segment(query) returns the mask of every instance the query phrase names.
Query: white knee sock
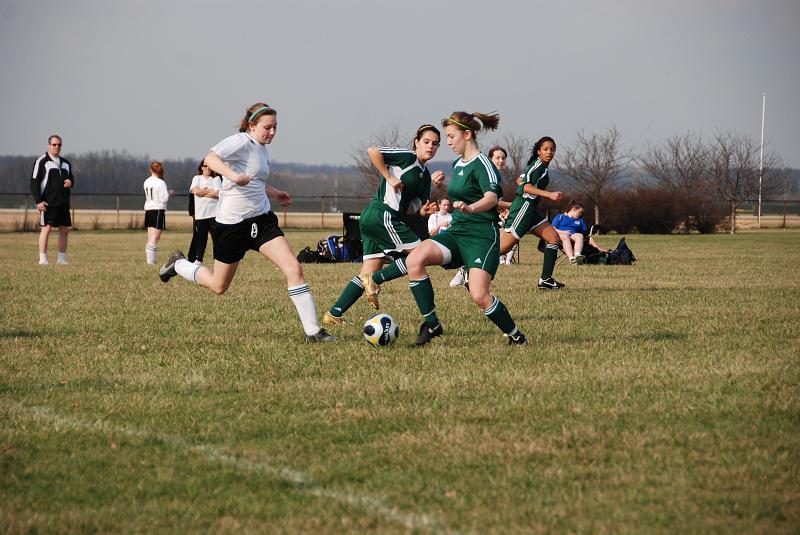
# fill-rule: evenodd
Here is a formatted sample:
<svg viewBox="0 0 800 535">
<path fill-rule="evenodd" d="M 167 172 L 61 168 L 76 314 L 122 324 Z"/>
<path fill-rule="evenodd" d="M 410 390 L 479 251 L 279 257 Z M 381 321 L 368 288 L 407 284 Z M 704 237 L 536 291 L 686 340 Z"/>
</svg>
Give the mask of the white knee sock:
<svg viewBox="0 0 800 535">
<path fill-rule="evenodd" d="M 193 283 L 197 284 L 197 272 L 201 269 L 206 269 L 201 266 L 193 263 L 185 259 L 180 259 L 175 262 L 175 269 L 178 275 Z"/>
<path fill-rule="evenodd" d="M 146 246 L 146 259 L 147 263 L 152 265 L 156 263 L 157 253 L 157 244 L 149 244 L 149 242 Z"/>
<path fill-rule="evenodd" d="M 316 306 L 307 283 L 301 285 L 288 288 L 289 295 L 296 308 L 299 315 L 306 335 L 313 335 L 320 331 L 320 327 L 318 322 Z"/>
</svg>

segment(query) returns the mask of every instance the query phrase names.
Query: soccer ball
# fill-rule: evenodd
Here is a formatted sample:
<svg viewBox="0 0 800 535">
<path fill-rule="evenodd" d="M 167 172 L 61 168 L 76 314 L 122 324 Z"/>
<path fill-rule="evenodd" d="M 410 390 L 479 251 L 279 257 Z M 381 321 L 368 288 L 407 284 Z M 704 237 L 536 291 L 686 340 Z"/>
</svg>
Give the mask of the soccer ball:
<svg viewBox="0 0 800 535">
<path fill-rule="evenodd" d="M 384 313 L 378 313 L 367 320 L 364 326 L 364 336 L 367 342 L 374 346 L 383 346 L 391 344 L 399 335 L 399 327 L 392 317 Z"/>
</svg>

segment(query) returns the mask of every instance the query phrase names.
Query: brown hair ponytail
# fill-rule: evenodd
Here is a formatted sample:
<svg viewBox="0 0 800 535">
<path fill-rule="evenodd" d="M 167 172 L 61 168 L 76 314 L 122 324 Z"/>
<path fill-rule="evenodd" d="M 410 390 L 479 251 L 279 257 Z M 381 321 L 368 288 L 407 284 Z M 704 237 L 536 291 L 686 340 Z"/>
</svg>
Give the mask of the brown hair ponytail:
<svg viewBox="0 0 800 535">
<path fill-rule="evenodd" d="M 496 113 L 486 114 L 478 112 L 469 113 L 462 111 L 455 111 L 447 118 L 442 121 L 442 127 L 455 126 L 460 129 L 466 131 L 468 130 L 473 132 L 473 137 L 476 137 L 477 132 L 481 130 L 496 130 L 499 124 L 500 116 Z"/>
</svg>

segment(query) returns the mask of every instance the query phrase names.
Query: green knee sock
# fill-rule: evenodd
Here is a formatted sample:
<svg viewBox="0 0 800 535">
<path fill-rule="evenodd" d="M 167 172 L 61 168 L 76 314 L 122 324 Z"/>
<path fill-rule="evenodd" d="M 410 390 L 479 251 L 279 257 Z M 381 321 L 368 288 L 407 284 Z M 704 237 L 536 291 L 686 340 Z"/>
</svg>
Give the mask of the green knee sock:
<svg viewBox="0 0 800 535">
<path fill-rule="evenodd" d="M 484 310 L 484 314 L 504 333 L 510 335 L 516 335 L 518 331 L 515 323 L 504 304 L 495 296 L 494 300 L 488 309 Z"/>
<path fill-rule="evenodd" d="M 424 318 L 426 323 L 431 327 L 435 327 L 439 322 L 435 312 L 434 293 L 429 277 L 425 276 L 422 280 L 410 280 L 409 285 L 418 307 Z"/>
<path fill-rule="evenodd" d="M 557 244 L 548 244 L 545 249 L 544 256 L 541 278 L 546 279 L 552 277 L 556 261 L 559 248 Z"/>
<path fill-rule="evenodd" d="M 382 284 L 385 282 L 393 280 L 407 275 L 405 260 L 405 257 L 402 257 L 397 260 L 389 264 L 381 270 L 372 274 L 372 280 L 377 284 Z"/>
<path fill-rule="evenodd" d="M 364 288 L 358 276 L 356 276 L 347 284 L 339 298 L 330 309 L 330 314 L 337 317 L 341 317 L 364 293 Z"/>
</svg>

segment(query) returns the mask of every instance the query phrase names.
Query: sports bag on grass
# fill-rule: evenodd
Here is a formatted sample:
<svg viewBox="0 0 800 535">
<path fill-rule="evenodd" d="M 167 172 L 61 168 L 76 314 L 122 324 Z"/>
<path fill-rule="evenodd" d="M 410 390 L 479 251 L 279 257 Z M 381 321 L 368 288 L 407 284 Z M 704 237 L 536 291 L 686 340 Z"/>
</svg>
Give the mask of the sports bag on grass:
<svg viewBox="0 0 800 535">
<path fill-rule="evenodd" d="M 618 244 L 616 248 L 607 255 L 606 262 L 607 265 L 630 265 L 634 263 L 636 259 L 631 249 L 627 246 L 624 236 Z"/>
</svg>

